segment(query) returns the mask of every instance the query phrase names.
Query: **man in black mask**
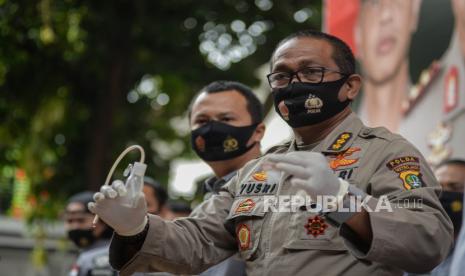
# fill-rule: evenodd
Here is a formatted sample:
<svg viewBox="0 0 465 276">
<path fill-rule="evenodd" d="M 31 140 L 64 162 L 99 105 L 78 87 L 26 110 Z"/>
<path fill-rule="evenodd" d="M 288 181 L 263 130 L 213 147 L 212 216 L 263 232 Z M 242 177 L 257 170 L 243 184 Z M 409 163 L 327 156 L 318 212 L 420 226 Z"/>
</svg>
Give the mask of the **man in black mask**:
<svg viewBox="0 0 465 276">
<path fill-rule="evenodd" d="M 454 239 L 456 239 L 461 229 L 463 208 L 463 203 L 465 180 L 465 160 L 457 159 L 450 159 L 443 162 L 436 167 L 435 174 L 443 190 L 440 196 L 441 203 L 451 219 L 454 226 Z"/>
<path fill-rule="evenodd" d="M 444 209 L 450 217 L 454 227 L 454 245 L 456 242 L 462 226 L 463 210 L 463 205 L 465 181 L 465 160 L 459 159 L 448 159 L 438 165 L 435 170 L 435 175 L 442 188 L 442 192 L 439 198 Z M 433 276 L 449 276 L 455 247 L 452 247 L 446 259 L 429 273 L 424 275 Z M 404 275 L 419 275 L 417 274 L 406 274 Z"/>
<path fill-rule="evenodd" d="M 268 77 L 277 112 L 292 127 L 295 138 L 292 142 L 276 146 L 273 151 L 244 165 L 218 193 L 198 206 L 189 218 L 168 222 L 156 216 L 147 216 L 140 197 L 138 208 L 132 208 L 120 203 L 126 200 L 125 188 L 116 183 L 112 187 L 104 186 L 94 196 L 96 202 L 90 204 L 90 209 L 115 229 L 116 233 L 110 248 L 112 265 L 126 275 L 134 271 L 167 271 L 175 273 L 196 274 L 238 252 L 246 264 L 247 275 L 400 275 L 402 270 L 419 273 L 431 270 L 446 257 L 452 242 L 452 224 L 437 198 L 440 188 L 424 158 L 408 141 L 384 128 L 366 128 L 348 105 L 358 94 L 362 80 L 355 72 L 354 57 L 349 47 L 338 38 L 321 32 L 309 30 L 292 34 L 279 43 L 271 58 L 271 72 Z M 355 201 L 359 202 L 364 208 L 355 208 Z M 421 198 L 421 209 L 415 202 Z M 204 148 L 201 139 L 198 148 Z M 308 197 L 302 203 L 302 195 Z"/>
<path fill-rule="evenodd" d="M 117 275 L 117 272 L 112 269 L 108 261 L 108 249 L 113 230 L 100 220 L 93 228 L 92 222 L 94 217 L 87 207 L 88 203 L 92 201 L 93 192 L 85 191 L 74 195 L 69 199 L 66 207 L 64 217 L 64 226 L 69 239 L 80 249 L 79 255 L 69 274 L 71 276 L 104 275 Z"/>
<path fill-rule="evenodd" d="M 206 180 L 204 189 L 207 193 L 205 199 L 213 194 L 217 194 L 224 184 L 232 178 L 240 168 L 244 166 L 247 162 L 260 156 L 260 143 L 265 131 L 265 126 L 263 122 L 263 106 L 250 88 L 238 82 L 230 81 L 215 81 L 204 87 L 192 100 L 188 112 L 191 131 L 191 140 L 192 146 L 197 155 L 211 167 L 215 175 Z M 236 258 L 232 257 L 200 274 L 202 275 L 245 275 L 245 263 Z"/>
<path fill-rule="evenodd" d="M 265 131 L 265 126 L 263 122 L 263 106 L 250 88 L 238 82 L 230 81 L 215 81 L 206 86 L 193 98 L 188 111 L 191 133 L 191 144 L 196 154 L 211 167 L 215 175 L 206 181 L 205 188 L 209 193 L 217 193 L 222 186 L 247 162 L 260 156 L 260 143 Z"/>
<path fill-rule="evenodd" d="M 438 165 L 435 171 L 435 174 L 443 190 L 439 198 L 445 210 L 451 219 L 454 226 L 454 239 L 456 242 L 462 226 L 464 190 L 465 184 L 465 160 L 459 159 L 449 159 Z M 437 267 L 431 272 L 431 275 L 449 275 L 454 249 L 452 249 L 446 259 Z"/>
</svg>

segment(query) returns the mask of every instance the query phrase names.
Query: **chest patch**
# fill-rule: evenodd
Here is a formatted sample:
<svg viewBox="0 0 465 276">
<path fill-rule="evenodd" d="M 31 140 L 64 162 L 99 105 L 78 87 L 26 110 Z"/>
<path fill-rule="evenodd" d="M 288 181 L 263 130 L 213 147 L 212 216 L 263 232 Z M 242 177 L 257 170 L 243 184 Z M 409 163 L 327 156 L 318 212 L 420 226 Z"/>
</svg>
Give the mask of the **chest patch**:
<svg viewBox="0 0 465 276">
<path fill-rule="evenodd" d="M 358 147 L 351 147 L 345 151 L 336 155 L 331 157 L 329 163 L 330 168 L 334 170 L 340 167 L 345 167 L 350 166 L 358 162 L 359 161 L 359 157 L 354 156 L 356 155 L 355 153 L 359 152 L 362 150 Z"/>
<path fill-rule="evenodd" d="M 248 177 L 247 181 L 241 184 L 237 192 L 237 196 L 246 195 L 257 195 L 274 194 L 277 189 L 279 178 L 278 174 L 272 173 L 265 171 L 261 170 L 253 173 Z"/>
</svg>

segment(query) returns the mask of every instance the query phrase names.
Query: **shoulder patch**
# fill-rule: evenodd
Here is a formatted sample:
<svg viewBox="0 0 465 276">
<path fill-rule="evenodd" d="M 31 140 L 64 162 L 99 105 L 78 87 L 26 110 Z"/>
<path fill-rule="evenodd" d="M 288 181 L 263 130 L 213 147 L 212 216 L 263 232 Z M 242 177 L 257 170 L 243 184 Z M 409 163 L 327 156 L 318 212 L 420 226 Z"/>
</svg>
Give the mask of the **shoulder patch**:
<svg viewBox="0 0 465 276">
<path fill-rule="evenodd" d="M 414 156 L 404 156 L 402 157 L 396 158 L 388 162 L 386 165 L 388 169 L 398 174 L 398 176 L 401 180 L 405 189 L 408 190 L 419 188 L 423 186 L 423 182 L 422 177 L 420 170 L 419 158 Z"/>
<path fill-rule="evenodd" d="M 287 151 L 291 144 L 291 141 L 289 141 L 282 144 L 274 146 L 268 149 L 264 154 L 264 155 L 274 153 L 279 153 L 285 151 Z"/>
</svg>

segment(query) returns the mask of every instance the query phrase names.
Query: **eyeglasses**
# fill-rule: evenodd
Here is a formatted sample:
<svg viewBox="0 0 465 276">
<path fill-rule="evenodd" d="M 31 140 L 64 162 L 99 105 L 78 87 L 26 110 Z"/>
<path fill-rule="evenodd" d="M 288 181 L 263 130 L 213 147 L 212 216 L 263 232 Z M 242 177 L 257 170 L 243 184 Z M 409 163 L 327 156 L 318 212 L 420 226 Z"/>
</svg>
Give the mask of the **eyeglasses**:
<svg viewBox="0 0 465 276">
<path fill-rule="evenodd" d="M 269 84 L 271 88 L 282 88 L 288 86 L 291 82 L 295 75 L 299 82 L 313 83 L 317 84 L 323 82 L 325 72 L 333 72 L 338 73 L 344 76 L 350 75 L 336 70 L 330 69 L 323 67 L 306 67 L 294 72 L 276 72 L 268 74 L 267 77 Z"/>
</svg>

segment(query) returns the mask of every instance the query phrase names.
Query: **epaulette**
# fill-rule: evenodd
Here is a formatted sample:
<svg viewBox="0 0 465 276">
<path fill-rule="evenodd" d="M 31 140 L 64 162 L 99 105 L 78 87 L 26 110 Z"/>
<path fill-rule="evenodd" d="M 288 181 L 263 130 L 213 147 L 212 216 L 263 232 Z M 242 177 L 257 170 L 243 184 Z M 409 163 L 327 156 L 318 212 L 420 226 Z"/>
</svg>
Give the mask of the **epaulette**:
<svg viewBox="0 0 465 276">
<path fill-rule="evenodd" d="M 292 141 L 288 141 L 284 143 L 274 146 L 273 146 L 264 153 L 263 155 L 269 154 L 271 153 L 275 153 L 281 150 L 285 149 L 287 150 L 291 144 Z"/>
<path fill-rule="evenodd" d="M 418 82 L 410 88 L 407 98 L 402 105 L 402 111 L 405 117 L 409 113 L 424 95 L 428 89 L 431 85 L 431 84 L 437 77 L 442 68 L 441 69 L 441 64 L 438 60 L 434 60 L 428 68 L 423 70 L 420 75 Z"/>
</svg>

